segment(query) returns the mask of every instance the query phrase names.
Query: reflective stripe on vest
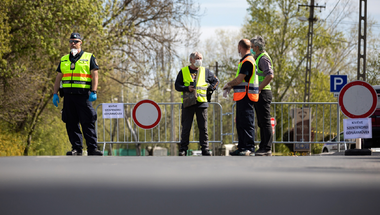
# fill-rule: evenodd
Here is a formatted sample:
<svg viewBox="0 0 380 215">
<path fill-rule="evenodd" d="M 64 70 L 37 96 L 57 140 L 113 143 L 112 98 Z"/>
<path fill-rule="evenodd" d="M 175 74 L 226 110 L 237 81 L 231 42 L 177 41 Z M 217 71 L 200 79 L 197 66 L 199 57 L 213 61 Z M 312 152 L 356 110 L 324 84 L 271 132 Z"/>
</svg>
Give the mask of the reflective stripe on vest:
<svg viewBox="0 0 380 215">
<path fill-rule="evenodd" d="M 207 89 L 208 85 L 206 81 L 205 67 L 199 67 L 198 71 L 196 84 L 197 100 L 199 102 L 207 102 Z M 193 82 L 188 65 L 187 67 L 184 67 L 181 69 L 183 77 L 184 86 L 190 86 L 190 82 Z M 181 92 L 181 101 L 183 104 L 183 92 Z"/>
<path fill-rule="evenodd" d="M 260 54 L 256 60 L 257 69 L 257 73 L 259 80 L 259 84 L 261 84 L 265 78 L 265 76 L 263 72 L 263 71 L 260 70 L 258 66 L 259 65 L 259 61 L 262 56 L 265 55 L 268 57 L 271 62 L 271 66 L 273 65 L 272 61 L 269 55 L 265 52 L 264 52 Z M 271 90 L 271 87 L 269 83 L 268 85 L 267 85 L 262 89 L 265 90 Z"/>
<path fill-rule="evenodd" d="M 241 68 L 244 62 L 249 61 L 253 66 L 252 76 L 251 77 L 249 83 L 244 80 L 240 84 L 233 87 L 234 91 L 233 101 L 238 101 L 244 98 L 248 92 L 248 96 L 251 101 L 257 102 L 259 97 L 259 90 L 258 77 L 255 71 L 256 69 L 256 64 L 253 57 L 251 56 L 247 56 L 243 61 L 239 63 L 237 72 L 235 78 L 239 75 L 240 71 Z"/>
<path fill-rule="evenodd" d="M 70 70 L 71 65 L 71 61 L 69 59 L 69 55 L 66 55 L 61 58 L 61 61 L 60 68 L 63 75 L 62 80 L 62 87 L 65 88 L 74 88 L 91 89 L 92 79 L 90 68 L 90 62 L 92 54 L 93 53 L 90 53 L 84 52 L 79 60 L 75 63 L 75 67 L 74 70 Z"/>
</svg>

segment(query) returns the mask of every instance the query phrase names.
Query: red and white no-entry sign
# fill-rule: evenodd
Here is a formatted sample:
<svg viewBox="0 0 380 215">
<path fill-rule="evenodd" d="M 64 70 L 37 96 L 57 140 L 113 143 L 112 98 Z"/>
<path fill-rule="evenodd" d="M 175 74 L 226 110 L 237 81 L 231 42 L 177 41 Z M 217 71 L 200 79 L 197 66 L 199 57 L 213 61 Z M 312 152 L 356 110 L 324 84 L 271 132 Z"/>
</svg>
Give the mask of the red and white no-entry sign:
<svg viewBox="0 0 380 215">
<path fill-rule="evenodd" d="M 157 126 L 159 123 L 161 119 L 161 110 L 158 104 L 155 102 L 151 100 L 141 100 L 135 105 L 133 109 L 132 114 L 133 119 L 137 126 L 144 129 L 151 129 Z"/>
<path fill-rule="evenodd" d="M 275 133 L 275 131 L 276 121 L 274 117 L 271 117 L 271 121 L 272 131 L 274 135 Z"/>
<path fill-rule="evenodd" d="M 366 118 L 372 115 L 376 109 L 377 103 L 377 93 L 371 85 L 366 82 L 362 81 L 352 81 L 344 86 L 341 90 L 338 99 L 341 110 L 347 117 L 352 118 Z"/>
</svg>

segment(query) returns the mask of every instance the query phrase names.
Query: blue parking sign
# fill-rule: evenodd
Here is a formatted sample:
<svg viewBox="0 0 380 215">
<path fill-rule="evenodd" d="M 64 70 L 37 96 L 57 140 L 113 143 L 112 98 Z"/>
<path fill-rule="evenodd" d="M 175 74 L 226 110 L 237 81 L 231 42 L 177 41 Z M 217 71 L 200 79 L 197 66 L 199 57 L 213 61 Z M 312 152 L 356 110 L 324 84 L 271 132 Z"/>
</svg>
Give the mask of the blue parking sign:
<svg viewBox="0 0 380 215">
<path fill-rule="evenodd" d="M 330 75 L 330 92 L 335 92 L 339 93 L 343 86 L 347 84 L 347 75 Z"/>
</svg>

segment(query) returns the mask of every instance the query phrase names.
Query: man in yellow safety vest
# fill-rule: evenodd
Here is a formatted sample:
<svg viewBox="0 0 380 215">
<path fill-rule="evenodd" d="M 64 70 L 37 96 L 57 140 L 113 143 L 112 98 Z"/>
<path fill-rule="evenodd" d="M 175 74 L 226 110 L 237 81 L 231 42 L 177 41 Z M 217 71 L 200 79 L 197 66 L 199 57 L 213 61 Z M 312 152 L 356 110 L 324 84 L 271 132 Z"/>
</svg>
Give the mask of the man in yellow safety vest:
<svg viewBox="0 0 380 215">
<path fill-rule="evenodd" d="M 182 106 L 182 115 L 181 121 L 182 127 L 181 140 L 179 152 L 179 156 L 186 156 L 188 148 L 190 132 L 194 116 L 195 113 L 196 115 L 199 132 L 199 141 L 202 152 L 202 156 L 210 156 L 208 145 L 207 118 L 207 109 L 208 105 L 207 92 L 216 90 L 219 80 L 213 73 L 204 67 L 202 67 L 202 55 L 198 52 L 190 53 L 190 66 L 183 67 L 177 76 L 175 83 L 175 90 L 182 92 L 182 101 L 183 103 L 184 92 L 192 92 L 196 91 L 196 102 L 192 105 L 188 107 Z"/>
<path fill-rule="evenodd" d="M 257 69 L 257 73 L 259 80 L 259 99 L 257 103 L 254 103 L 254 106 L 260 130 L 260 136 L 261 140 L 259 145 L 259 149 L 256 151 L 255 156 L 271 156 L 272 154 L 271 150 L 273 139 L 273 133 L 271 123 L 271 118 L 270 107 L 272 100 L 272 94 L 270 82 L 273 80 L 274 74 L 272 60 L 268 54 L 264 49 L 265 47 L 265 43 L 264 39 L 260 36 L 255 36 L 251 41 L 251 51 L 254 56 L 256 60 Z"/>
<path fill-rule="evenodd" d="M 97 149 L 97 136 L 95 130 L 95 122 L 97 119 L 97 115 L 91 103 L 97 99 L 98 75 L 98 71 L 99 67 L 93 54 L 85 52 L 81 49 L 82 43 L 82 39 L 79 33 L 72 33 L 69 40 L 69 44 L 71 52 L 61 58 L 59 65 L 57 69 L 57 74 L 54 86 L 53 103 L 57 108 L 59 102 L 58 91 L 61 85 L 60 95 L 63 91 L 64 99 L 62 113 L 62 119 L 66 124 L 66 128 L 69 139 L 72 145 L 72 150 L 65 155 L 78 156 L 82 155 L 82 133 L 80 129 L 81 124 L 83 135 L 86 140 L 88 155 L 103 155 L 103 153 Z"/>
</svg>

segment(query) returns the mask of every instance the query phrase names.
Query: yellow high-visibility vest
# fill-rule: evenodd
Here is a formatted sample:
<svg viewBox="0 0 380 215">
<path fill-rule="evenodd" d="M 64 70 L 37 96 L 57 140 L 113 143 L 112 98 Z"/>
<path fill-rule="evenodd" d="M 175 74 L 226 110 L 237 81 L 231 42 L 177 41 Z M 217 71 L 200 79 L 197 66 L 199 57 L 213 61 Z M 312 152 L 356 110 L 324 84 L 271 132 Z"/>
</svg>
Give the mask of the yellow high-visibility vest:
<svg viewBox="0 0 380 215">
<path fill-rule="evenodd" d="M 198 70 L 197 79 L 195 89 L 196 87 L 197 97 L 197 101 L 200 102 L 207 102 L 207 89 L 208 85 L 206 81 L 205 67 L 199 67 Z M 189 67 L 187 66 L 188 67 L 184 67 L 181 69 L 183 77 L 184 86 L 190 86 L 190 83 L 194 81 L 193 80 L 190 73 Z M 181 97 L 181 101 L 183 104 L 183 93 L 182 91 Z"/>
<path fill-rule="evenodd" d="M 257 68 L 257 74 L 259 78 L 259 84 L 261 84 L 265 78 L 265 76 L 263 72 L 263 71 L 260 70 L 260 68 Z M 264 55 L 266 55 L 269 59 L 271 62 L 271 66 L 273 65 L 272 61 L 269 55 L 265 52 L 264 52 L 260 54 L 256 60 L 257 67 L 258 67 L 260 58 Z M 267 85 L 262 89 L 265 90 L 271 90 L 271 87 L 269 83 L 268 85 Z"/>
<path fill-rule="evenodd" d="M 75 67 L 73 69 L 71 63 L 69 59 L 69 55 L 66 55 L 61 58 L 60 68 L 63 75 L 62 82 L 62 88 L 75 88 L 90 89 L 92 82 L 92 77 L 90 69 L 90 62 L 92 54 L 93 53 L 90 53 L 84 52 L 79 60 L 75 63 Z"/>
</svg>

